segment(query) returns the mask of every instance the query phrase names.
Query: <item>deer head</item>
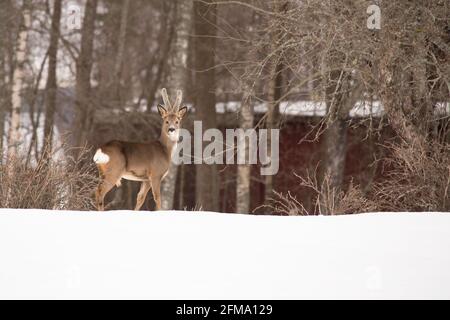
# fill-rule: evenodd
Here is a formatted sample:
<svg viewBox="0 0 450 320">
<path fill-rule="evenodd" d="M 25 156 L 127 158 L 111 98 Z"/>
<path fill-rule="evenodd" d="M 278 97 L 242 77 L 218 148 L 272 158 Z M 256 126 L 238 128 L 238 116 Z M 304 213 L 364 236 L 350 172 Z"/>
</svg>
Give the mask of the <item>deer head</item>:
<svg viewBox="0 0 450 320">
<path fill-rule="evenodd" d="M 182 100 L 182 91 L 177 89 L 177 95 L 174 105 L 171 104 L 165 88 L 161 89 L 161 94 L 163 99 L 164 105 L 158 105 L 158 111 L 163 120 L 161 135 L 165 135 L 167 137 L 173 142 L 177 142 L 179 137 L 179 130 L 181 126 L 181 122 L 187 111 L 186 105 L 180 108 Z"/>
</svg>

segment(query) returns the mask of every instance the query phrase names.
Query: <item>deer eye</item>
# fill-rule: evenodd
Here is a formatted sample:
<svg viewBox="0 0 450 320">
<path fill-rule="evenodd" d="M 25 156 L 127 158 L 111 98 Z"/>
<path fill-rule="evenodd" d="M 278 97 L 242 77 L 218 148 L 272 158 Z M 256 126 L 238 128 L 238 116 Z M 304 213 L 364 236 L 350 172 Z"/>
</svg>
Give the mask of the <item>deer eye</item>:
<svg viewBox="0 0 450 320">
<path fill-rule="evenodd" d="M 169 124 L 169 121 L 166 121 L 166 124 Z"/>
<path fill-rule="evenodd" d="M 176 124 L 179 124 L 179 121 L 176 121 Z"/>
</svg>

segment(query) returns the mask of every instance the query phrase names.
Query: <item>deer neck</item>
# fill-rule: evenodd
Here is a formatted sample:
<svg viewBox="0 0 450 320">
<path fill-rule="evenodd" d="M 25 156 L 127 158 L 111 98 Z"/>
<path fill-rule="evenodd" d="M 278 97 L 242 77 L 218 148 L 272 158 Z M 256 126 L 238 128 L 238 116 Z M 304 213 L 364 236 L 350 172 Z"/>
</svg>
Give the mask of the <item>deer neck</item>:
<svg viewBox="0 0 450 320">
<path fill-rule="evenodd" d="M 172 153 L 177 144 L 177 140 L 173 140 L 166 134 L 162 132 L 160 137 L 159 140 L 161 143 L 165 148 L 170 159 L 172 158 Z"/>
</svg>

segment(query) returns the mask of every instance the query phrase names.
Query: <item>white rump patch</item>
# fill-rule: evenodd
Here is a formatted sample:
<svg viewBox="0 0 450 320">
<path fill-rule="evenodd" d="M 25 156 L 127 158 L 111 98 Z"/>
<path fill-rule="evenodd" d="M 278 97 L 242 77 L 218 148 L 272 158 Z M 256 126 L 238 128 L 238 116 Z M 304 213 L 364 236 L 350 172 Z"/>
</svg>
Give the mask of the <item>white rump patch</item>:
<svg viewBox="0 0 450 320">
<path fill-rule="evenodd" d="M 101 148 L 98 148 L 93 158 L 93 161 L 98 164 L 104 164 L 109 162 L 110 158 L 108 155 L 102 152 Z"/>
</svg>

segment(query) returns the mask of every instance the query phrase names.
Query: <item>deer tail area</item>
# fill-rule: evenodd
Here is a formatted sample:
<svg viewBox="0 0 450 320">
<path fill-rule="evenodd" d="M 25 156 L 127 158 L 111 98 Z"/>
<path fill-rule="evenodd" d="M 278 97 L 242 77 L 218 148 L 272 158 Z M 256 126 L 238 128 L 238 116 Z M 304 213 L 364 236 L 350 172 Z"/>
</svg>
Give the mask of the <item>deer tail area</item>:
<svg viewBox="0 0 450 320">
<path fill-rule="evenodd" d="M 109 162 L 110 158 L 106 153 L 102 152 L 101 148 L 97 149 L 95 154 L 93 158 L 93 161 L 97 164 L 105 164 Z"/>
</svg>

